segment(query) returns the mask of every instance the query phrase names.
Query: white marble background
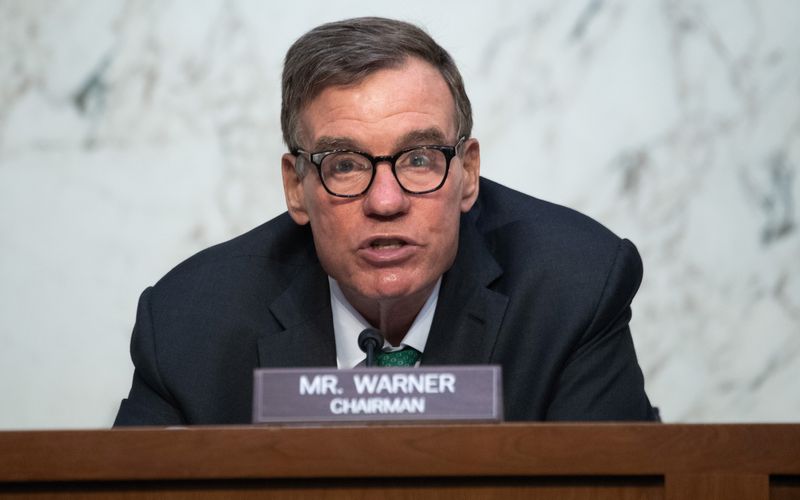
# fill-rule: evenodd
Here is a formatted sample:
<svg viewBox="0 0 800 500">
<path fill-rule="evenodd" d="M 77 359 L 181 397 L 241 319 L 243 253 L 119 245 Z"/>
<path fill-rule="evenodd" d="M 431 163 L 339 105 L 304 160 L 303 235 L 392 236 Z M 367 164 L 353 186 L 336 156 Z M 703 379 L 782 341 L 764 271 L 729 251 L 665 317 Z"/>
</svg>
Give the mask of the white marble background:
<svg viewBox="0 0 800 500">
<path fill-rule="evenodd" d="M 282 57 L 292 41 L 318 23 L 358 15 L 383 15 L 418 22 L 452 53 L 462 69 L 475 108 L 476 136 L 483 141 L 483 174 L 528 193 L 577 208 L 638 243 L 645 262 L 645 281 L 634 305 L 634 336 L 650 396 L 667 421 L 800 421 L 800 227 L 800 4 L 794 0 L 584 0 L 401 2 L 242 1 L 0 0 L 0 428 L 104 427 L 111 424 L 120 399 L 128 392 L 132 370 L 127 348 L 139 293 L 181 260 L 200 249 L 244 231 L 284 210 L 280 179 L 279 83 Z"/>
</svg>

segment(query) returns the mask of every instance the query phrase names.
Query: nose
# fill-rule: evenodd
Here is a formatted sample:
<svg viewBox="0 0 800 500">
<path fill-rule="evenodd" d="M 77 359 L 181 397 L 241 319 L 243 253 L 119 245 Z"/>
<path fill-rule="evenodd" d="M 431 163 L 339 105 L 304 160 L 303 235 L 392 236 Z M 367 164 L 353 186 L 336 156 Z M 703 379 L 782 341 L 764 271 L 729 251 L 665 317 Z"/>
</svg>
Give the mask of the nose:
<svg viewBox="0 0 800 500">
<path fill-rule="evenodd" d="M 363 207 L 366 215 L 386 217 L 390 217 L 406 213 L 410 204 L 410 200 L 407 194 L 403 190 L 392 172 L 389 162 L 381 162 L 375 165 L 375 176 L 371 185 L 364 198 Z"/>
</svg>

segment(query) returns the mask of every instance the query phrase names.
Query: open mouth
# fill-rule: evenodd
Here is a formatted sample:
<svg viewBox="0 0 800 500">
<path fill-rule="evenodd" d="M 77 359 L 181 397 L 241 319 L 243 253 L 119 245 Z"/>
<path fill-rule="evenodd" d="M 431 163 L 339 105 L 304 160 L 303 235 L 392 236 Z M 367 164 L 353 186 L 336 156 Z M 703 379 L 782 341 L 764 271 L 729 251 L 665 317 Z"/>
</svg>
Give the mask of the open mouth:
<svg viewBox="0 0 800 500">
<path fill-rule="evenodd" d="M 398 265 L 414 257 L 420 251 L 420 247 L 417 242 L 412 239 L 408 239 L 402 236 L 392 235 L 377 236 L 365 241 L 360 245 L 359 254 L 363 259 L 371 265 L 380 266 Z"/>
<path fill-rule="evenodd" d="M 397 239 L 376 239 L 370 243 L 370 248 L 378 250 L 389 249 L 396 249 L 406 245 L 405 241 Z"/>
</svg>

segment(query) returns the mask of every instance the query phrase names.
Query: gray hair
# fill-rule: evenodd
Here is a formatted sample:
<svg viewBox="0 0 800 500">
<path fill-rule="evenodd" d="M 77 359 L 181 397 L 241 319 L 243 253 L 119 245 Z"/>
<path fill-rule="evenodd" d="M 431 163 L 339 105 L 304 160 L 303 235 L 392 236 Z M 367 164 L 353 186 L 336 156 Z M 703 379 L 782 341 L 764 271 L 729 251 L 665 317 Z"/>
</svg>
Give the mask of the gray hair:
<svg viewBox="0 0 800 500">
<path fill-rule="evenodd" d="M 356 84 L 374 72 L 401 66 L 409 56 L 418 57 L 438 69 L 453 95 L 456 111 L 456 127 L 460 135 L 469 137 L 472 129 L 472 114 L 470 101 L 466 93 L 461 75 L 452 57 L 426 33 L 418 27 L 407 22 L 375 17 L 362 17 L 324 24 L 313 29 L 301 37 L 291 46 L 286 55 L 282 80 L 282 98 L 281 123 L 284 142 L 291 151 L 300 147 L 300 112 L 327 87 Z"/>
</svg>

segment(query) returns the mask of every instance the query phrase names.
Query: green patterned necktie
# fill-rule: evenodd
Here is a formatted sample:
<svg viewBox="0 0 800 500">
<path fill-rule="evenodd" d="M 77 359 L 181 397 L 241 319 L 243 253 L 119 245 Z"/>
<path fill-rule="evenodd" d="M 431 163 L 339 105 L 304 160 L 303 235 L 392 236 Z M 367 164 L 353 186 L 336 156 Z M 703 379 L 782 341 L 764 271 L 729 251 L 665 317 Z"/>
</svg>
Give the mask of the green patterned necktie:
<svg viewBox="0 0 800 500">
<path fill-rule="evenodd" d="M 413 348 L 406 345 L 403 349 L 397 351 L 389 352 L 380 351 L 376 356 L 376 366 L 383 367 L 414 367 L 422 353 Z"/>
</svg>

